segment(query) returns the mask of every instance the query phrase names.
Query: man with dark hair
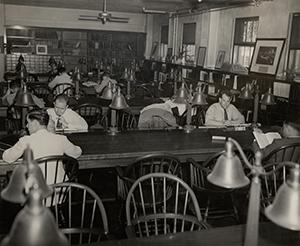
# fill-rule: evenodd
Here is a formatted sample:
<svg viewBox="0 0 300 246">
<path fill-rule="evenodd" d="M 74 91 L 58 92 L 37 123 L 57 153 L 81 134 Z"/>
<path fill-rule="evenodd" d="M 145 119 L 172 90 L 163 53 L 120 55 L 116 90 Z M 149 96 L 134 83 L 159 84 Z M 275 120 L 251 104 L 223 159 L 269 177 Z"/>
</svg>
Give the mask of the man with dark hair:
<svg viewBox="0 0 300 246">
<path fill-rule="evenodd" d="M 101 94 L 103 90 L 107 85 L 108 87 L 108 85 L 110 81 L 112 85 L 115 84 L 116 86 L 117 82 L 117 81 L 111 78 L 110 77 L 110 73 L 107 71 L 105 71 L 102 76 L 102 78 L 101 83 L 94 86 L 95 89 L 97 93 Z"/>
<path fill-rule="evenodd" d="M 58 75 L 48 84 L 49 88 L 53 89 L 56 85 L 65 83 L 70 84 L 71 84 L 72 86 L 73 82 L 70 76 L 68 74 L 67 75 L 66 68 L 62 66 L 58 68 Z"/>
<path fill-rule="evenodd" d="M 68 107 L 68 97 L 62 94 L 57 96 L 54 102 L 54 108 L 51 108 L 47 110 L 48 113 L 50 117 L 50 121 L 48 127 L 49 130 L 55 129 L 56 130 L 70 129 L 71 130 L 86 130 L 88 129 L 88 125 L 84 118 L 82 118 L 79 114 Z"/>
<path fill-rule="evenodd" d="M 5 162 L 11 163 L 22 157 L 24 150 L 29 146 L 32 150 L 34 159 L 54 155 L 61 155 L 65 154 L 74 158 L 77 158 L 81 155 L 82 151 L 80 147 L 75 145 L 68 140 L 66 136 L 52 133 L 47 130 L 47 126 L 49 121 L 49 116 L 46 110 L 32 110 L 27 115 L 27 128 L 30 135 L 28 136 L 21 137 L 17 143 L 9 149 L 5 150 L 2 157 Z"/>
<path fill-rule="evenodd" d="M 8 105 L 10 106 L 14 104 L 17 94 L 21 88 L 21 85 L 19 81 L 17 80 L 15 80 L 10 83 L 10 88 L 8 88 L 5 94 L 2 98 L 2 102 L 4 105 Z M 40 108 L 44 108 L 45 104 L 44 100 L 32 94 L 32 98 L 35 104 Z"/>
<path fill-rule="evenodd" d="M 205 124 L 208 125 L 236 125 L 245 123 L 245 121 L 244 117 L 239 111 L 233 104 L 231 104 L 232 99 L 232 95 L 229 90 L 225 90 L 220 93 L 219 102 L 212 104 L 208 109 L 206 113 L 205 120 Z"/>
</svg>

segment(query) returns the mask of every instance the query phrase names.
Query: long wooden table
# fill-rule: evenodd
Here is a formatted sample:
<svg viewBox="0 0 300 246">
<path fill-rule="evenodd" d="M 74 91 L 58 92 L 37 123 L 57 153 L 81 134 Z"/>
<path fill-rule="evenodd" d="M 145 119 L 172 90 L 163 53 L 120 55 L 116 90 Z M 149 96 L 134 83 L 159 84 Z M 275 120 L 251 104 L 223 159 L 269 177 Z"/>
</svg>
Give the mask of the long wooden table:
<svg viewBox="0 0 300 246">
<path fill-rule="evenodd" d="M 245 232 L 245 228 L 242 224 L 237 226 L 232 226 L 216 228 L 206 230 L 165 235 L 143 238 L 136 238 L 120 240 L 114 240 L 91 244 L 88 245 L 95 246 L 99 245 L 104 246 L 135 246 L 139 245 L 148 246 L 215 246 L 242 246 Z M 290 231 L 271 223 L 261 223 L 259 229 L 259 235 L 258 246 L 281 246 L 288 245 L 293 246 L 300 245 L 300 232 Z"/>
<path fill-rule="evenodd" d="M 225 128 L 221 129 L 197 129 L 188 134 L 181 130 L 139 130 L 123 132 L 119 133 L 115 136 L 111 136 L 102 131 L 92 131 L 84 133 L 77 133 L 67 134 L 68 138 L 75 144 L 81 146 L 83 154 L 79 159 L 79 165 L 80 169 L 88 169 L 109 167 L 113 167 L 118 165 L 125 166 L 131 163 L 136 158 L 144 155 L 156 153 L 170 153 L 176 155 L 183 163 L 189 156 L 198 161 L 203 161 L 211 155 L 224 149 L 224 141 L 213 141 L 212 136 L 216 135 L 220 136 L 233 137 L 239 142 L 244 149 L 251 149 L 253 140 L 253 136 L 252 131 L 248 130 L 244 131 L 232 131 Z M 13 165 L 4 163 L 1 159 L 0 164 L 0 174 L 8 170 L 11 170 Z"/>
</svg>

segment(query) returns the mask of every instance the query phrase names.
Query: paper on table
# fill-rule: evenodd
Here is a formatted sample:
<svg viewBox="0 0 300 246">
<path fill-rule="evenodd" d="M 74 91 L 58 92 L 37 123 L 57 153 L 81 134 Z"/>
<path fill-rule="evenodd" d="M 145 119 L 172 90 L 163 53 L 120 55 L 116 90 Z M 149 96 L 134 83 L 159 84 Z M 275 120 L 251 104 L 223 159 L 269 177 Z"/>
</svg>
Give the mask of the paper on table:
<svg viewBox="0 0 300 246">
<path fill-rule="evenodd" d="M 261 132 L 255 131 L 253 133 L 256 140 L 261 150 L 273 142 L 275 138 L 276 139 L 280 139 L 281 137 L 281 135 L 277 132 L 259 133 Z"/>
<path fill-rule="evenodd" d="M 95 82 L 91 81 L 87 81 L 87 82 L 82 83 L 83 85 L 89 87 L 97 85 L 99 85 Z"/>
</svg>

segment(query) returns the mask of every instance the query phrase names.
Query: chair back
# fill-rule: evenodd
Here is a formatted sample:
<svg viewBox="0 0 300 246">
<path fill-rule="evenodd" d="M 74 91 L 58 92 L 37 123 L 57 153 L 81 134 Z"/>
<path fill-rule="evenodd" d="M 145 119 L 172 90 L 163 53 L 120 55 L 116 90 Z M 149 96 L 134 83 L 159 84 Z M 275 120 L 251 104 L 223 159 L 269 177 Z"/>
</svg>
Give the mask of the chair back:
<svg viewBox="0 0 300 246">
<path fill-rule="evenodd" d="M 5 120 L 5 128 L 7 132 L 7 134 L 18 134 L 22 127 L 21 117 L 22 113 L 22 108 L 14 105 L 12 105 L 7 108 L 7 116 Z"/>
<path fill-rule="evenodd" d="M 54 191 L 51 197 L 51 202 L 50 207 L 55 217 L 58 227 L 67 237 L 71 245 L 75 245 L 88 244 L 99 241 L 108 235 L 108 224 L 106 212 L 102 202 L 98 195 L 90 188 L 85 185 L 71 182 L 55 184 L 51 185 Z"/>
<path fill-rule="evenodd" d="M 151 173 L 160 172 L 172 174 L 181 177 L 182 173 L 181 163 L 179 159 L 173 155 L 166 153 L 161 153 L 157 154 L 151 154 L 137 158 L 132 164 L 125 168 L 124 172 L 118 171 L 118 195 L 125 200 L 129 189 L 136 180 L 140 177 L 147 174 Z"/>
<path fill-rule="evenodd" d="M 136 115 L 128 108 L 129 109 L 117 110 L 116 115 L 116 124 L 118 128 L 118 130 L 123 131 L 137 129 L 137 118 L 138 116 Z M 111 120 L 111 109 L 108 109 L 106 113 L 103 117 L 103 121 L 107 122 L 104 124 L 109 127 Z"/>
<path fill-rule="evenodd" d="M 50 89 L 49 88 L 47 84 L 42 84 L 34 85 L 35 84 L 31 85 L 32 90 L 34 95 L 36 95 L 38 97 L 43 99 L 46 103 L 46 104 L 50 105 L 53 101 L 53 96 Z"/>
<path fill-rule="evenodd" d="M 126 201 L 127 236 L 147 237 L 154 235 L 173 233 L 197 230 L 208 228 L 202 220 L 198 203 L 195 195 L 191 188 L 182 180 L 176 176 L 165 173 L 151 173 L 137 179 L 130 189 Z"/>
<path fill-rule="evenodd" d="M 60 83 L 62 84 L 58 84 L 52 89 L 52 93 L 54 97 L 55 97 L 60 94 L 64 94 L 68 96 L 73 96 L 73 92 L 72 88 L 74 88 L 74 85 L 73 84 L 65 83 Z"/>
<path fill-rule="evenodd" d="M 102 118 L 102 108 L 100 105 L 88 103 L 83 103 L 85 104 L 81 104 L 75 107 L 74 110 L 75 111 L 81 116 L 85 119 L 89 126 L 90 127 L 96 124 L 97 123 L 99 123 Z"/>
<path fill-rule="evenodd" d="M 298 163 L 300 162 L 300 142 L 295 142 L 281 146 L 277 149 L 274 150 L 267 155 L 267 156 L 263 158 L 262 163 L 264 165 L 268 163 L 275 162 L 292 161 Z"/>
<path fill-rule="evenodd" d="M 35 161 L 38 163 L 44 175 L 47 184 L 52 184 L 64 182 L 69 181 L 75 181 L 77 180 L 78 170 L 79 169 L 78 162 L 77 160 L 69 156 L 63 155 L 55 155 L 51 156 L 48 156 L 36 159 Z"/>
</svg>

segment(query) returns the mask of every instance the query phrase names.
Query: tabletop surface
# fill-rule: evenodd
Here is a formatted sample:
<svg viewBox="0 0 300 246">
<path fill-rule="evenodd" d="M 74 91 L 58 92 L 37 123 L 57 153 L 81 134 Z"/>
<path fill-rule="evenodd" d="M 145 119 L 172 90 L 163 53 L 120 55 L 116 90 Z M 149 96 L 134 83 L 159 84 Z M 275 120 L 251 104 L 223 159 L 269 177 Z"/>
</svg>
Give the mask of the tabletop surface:
<svg viewBox="0 0 300 246">
<path fill-rule="evenodd" d="M 134 238 L 128 239 L 107 241 L 99 243 L 89 244 L 94 246 L 98 245 L 105 246 L 115 245 L 116 246 L 130 246 L 141 245 L 145 246 L 152 245 L 174 246 L 178 245 L 197 246 L 242 246 L 243 244 L 245 229 L 244 225 L 222 227 L 199 231 L 179 233 L 145 238 Z M 261 223 L 259 229 L 259 237 L 258 246 L 265 246 L 294 245 L 292 246 L 300 245 L 300 232 L 291 231 L 280 227 L 271 223 Z"/>
<path fill-rule="evenodd" d="M 186 133 L 182 130 L 178 129 L 174 130 L 136 130 L 117 133 L 114 137 L 103 131 L 91 131 L 87 132 L 66 134 L 70 141 L 82 148 L 83 154 L 79 158 L 79 165 L 80 169 L 98 168 L 105 167 L 112 167 L 118 165 L 125 166 L 130 164 L 134 159 L 148 154 L 161 153 L 167 153 L 174 154 L 183 162 L 190 157 L 201 162 L 213 154 L 223 150 L 225 141 L 214 141 L 211 136 L 218 136 L 231 137 L 237 140 L 244 149 L 252 149 L 253 135 L 251 130 L 240 131 L 236 131 L 225 128 L 219 129 L 196 129 L 190 133 Z M 1 170 L 12 164 L 5 164 L 2 160 Z M 15 137 L 13 141 L 9 143 L 11 144 L 18 139 Z M 2 139 L 1 141 L 7 143 L 8 140 Z"/>
</svg>

